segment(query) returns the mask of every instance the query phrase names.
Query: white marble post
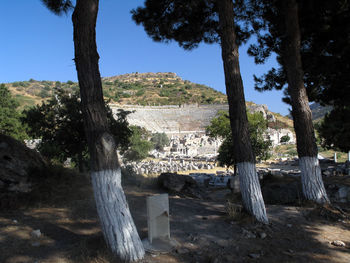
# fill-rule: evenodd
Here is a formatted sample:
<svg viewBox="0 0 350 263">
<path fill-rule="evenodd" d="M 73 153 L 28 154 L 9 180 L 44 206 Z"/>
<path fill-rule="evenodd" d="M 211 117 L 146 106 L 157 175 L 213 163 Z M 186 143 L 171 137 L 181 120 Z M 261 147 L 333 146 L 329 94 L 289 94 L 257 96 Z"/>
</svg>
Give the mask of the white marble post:
<svg viewBox="0 0 350 263">
<path fill-rule="evenodd" d="M 170 239 L 170 235 L 169 212 L 169 203 L 168 194 L 162 194 L 158 195 L 147 197 L 147 204 L 148 238 L 150 243 L 152 244 L 153 239 L 159 238 L 163 238 L 165 237 Z"/>
</svg>

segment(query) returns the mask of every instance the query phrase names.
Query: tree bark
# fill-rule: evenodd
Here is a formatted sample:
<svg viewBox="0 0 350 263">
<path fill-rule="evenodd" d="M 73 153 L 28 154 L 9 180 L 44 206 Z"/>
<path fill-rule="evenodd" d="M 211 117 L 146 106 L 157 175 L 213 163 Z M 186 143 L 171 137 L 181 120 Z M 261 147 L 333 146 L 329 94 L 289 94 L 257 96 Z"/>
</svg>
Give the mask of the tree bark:
<svg viewBox="0 0 350 263">
<path fill-rule="evenodd" d="M 321 176 L 321 172 L 318 160 L 318 153 L 312 120 L 312 114 L 309 106 L 309 102 L 305 86 L 303 80 L 304 73 L 303 72 L 300 52 L 301 44 L 301 40 L 298 13 L 298 6 L 296 0 L 284 0 L 285 15 L 286 37 L 284 62 L 287 74 L 288 86 L 288 92 L 291 98 L 292 114 L 297 142 L 297 148 L 301 173 L 301 178 L 303 189 L 303 193 L 306 199 L 314 201 L 318 203 L 328 203 L 329 201 Z"/>
<path fill-rule="evenodd" d="M 228 97 L 230 121 L 234 145 L 233 149 L 234 157 L 238 167 L 239 177 L 243 203 L 246 209 L 259 221 L 264 223 L 268 223 L 265 207 L 255 166 L 255 158 L 251 144 L 249 135 L 248 124 L 242 79 L 240 72 L 238 46 L 236 42 L 236 38 L 234 20 L 233 4 L 232 0 L 217 0 L 219 16 L 221 45 L 227 97 Z"/>
<path fill-rule="evenodd" d="M 74 32 L 75 62 L 78 75 L 84 120 L 84 124 L 88 143 L 91 161 L 91 175 L 97 209 L 102 227 L 102 231 L 105 239 L 114 254 L 122 261 L 136 261 L 143 258 L 144 254 L 144 249 L 138 234 L 129 210 L 125 195 L 121 186 L 121 173 L 116 150 L 116 144 L 113 137 L 109 131 L 107 119 L 107 112 L 105 108 L 102 90 L 102 86 L 98 63 L 99 59 L 96 43 L 96 33 L 95 31 L 99 0 L 77 0 L 76 4 L 72 17 Z"/>
</svg>

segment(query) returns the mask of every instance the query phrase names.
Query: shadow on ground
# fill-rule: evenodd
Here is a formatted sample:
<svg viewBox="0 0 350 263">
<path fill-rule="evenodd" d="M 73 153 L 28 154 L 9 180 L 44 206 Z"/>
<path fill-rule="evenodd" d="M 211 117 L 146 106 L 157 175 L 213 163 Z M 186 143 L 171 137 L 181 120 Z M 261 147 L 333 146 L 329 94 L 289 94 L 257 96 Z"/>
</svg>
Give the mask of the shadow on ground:
<svg viewBox="0 0 350 263">
<path fill-rule="evenodd" d="M 181 244 L 177 250 L 167 255 L 147 255 L 143 262 L 206 262 L 210 263 L 227 262 L 335 262 L 343 263 L 350 261 L 350 236 L 349 221 L 339 222 L 328 221 L 321 218 L 313 218 L 308 216 L 312 208 L 275 205 L 267 205 L 267 211 L 270 221 L 269 225 L 256 224 L 250 220 L 233 221 L 228 218 L 225 209 L 225 195 L 228 190 L 221 190 L 211 195 L 211 200 L 203 200 L 174 196 L 170 196 L 171 236 Z M 105 246 L 98 223 L 92 192 L 90 186 L 86 184 L 84 199 L 80 194 L 78 199 L 74 199 L 55 207 L 43 204 L 39 207 L 29 207 L 11 211 L 0 211 L 0 262 L 8 263 L 45 262 L 55 263 L 76 262 L 115 262 Z M 124 187 L 133 216 L 141 238 L 147 237 L 146 196 L 157 194 L 162 192 L 146 182 L 136 185 L 132 182 L 128 182 Z M 346 247 L 336 247 L 329 243 L 335 240 L 341 240 L 346 243 Z M 31 238 L 31 232 L 39 228 L 43 235 L 37 239 Z M 72 186 L 67 191 L 79 191 Z"/>
</svg>

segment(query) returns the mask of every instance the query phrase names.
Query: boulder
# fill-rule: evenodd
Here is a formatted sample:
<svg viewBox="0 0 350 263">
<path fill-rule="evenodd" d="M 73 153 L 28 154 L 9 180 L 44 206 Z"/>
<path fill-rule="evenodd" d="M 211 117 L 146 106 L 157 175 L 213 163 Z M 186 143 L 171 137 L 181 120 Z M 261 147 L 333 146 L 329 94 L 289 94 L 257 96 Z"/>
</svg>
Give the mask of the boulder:
<svg viewBox="0 0 350 263">
<path fill-rule="evenodd" d="M 33 184 L 32 178 L 29 178 L 31 174 L 44 168 L 46 164 L 42 157 L 37 151 L 30 149 L 24 144 L 8 136 L 0 134 L 0 199 L 3 203 L 5 199 L 11 198 L 16 195 L 31 192 Z"/>
<path fill-rule="evenodd" d="M 190 176 L 186 175 L 182 175 L 175 173 L 162 173 L 158 178 L 158 184 L 159 184 L 161 188 L 165 189 L 173 193 L 186 195 L 191 197 L 202 198 L 204 197 L 204 192 L 200 188 L 195 180 Z"/>
<path fill-rule="evenodd" d="M 191 177 L 187 175 L 180 175 L 176 173 L 163 173 L 158 177 L 158 181 L 161 187 L 171 191 L 177 192 L 181 192 L 185 187 L 185 186 L 189 186 L 191 187 L 197 184 L 195 180 Z"/>
</svg>

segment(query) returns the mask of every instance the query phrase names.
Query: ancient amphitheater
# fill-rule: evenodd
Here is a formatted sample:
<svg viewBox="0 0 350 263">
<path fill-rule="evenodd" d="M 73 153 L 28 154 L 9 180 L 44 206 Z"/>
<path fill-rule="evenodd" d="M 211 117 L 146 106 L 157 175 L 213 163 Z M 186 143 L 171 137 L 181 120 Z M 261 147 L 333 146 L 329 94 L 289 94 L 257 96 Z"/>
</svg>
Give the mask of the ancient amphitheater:
<svg viewBox="0 0 350 263">
<path fill-rule="evenodd" d="M 143 127 L 152 132 L 164 132 L 167 134 L 179 134 L 198 133 L 202 133 L 205 131 L 205 127 L 209 125 L 212 118 L 216 116 L 217 112 L 221 110 L 228 110 L 228 105 L 184 105 L 178 106 L 174 105 L 160 106 L 148 106 L 126 105 L 110 105 L 110 106 L 115 114 L 119 108 L 128 111 L 134 111 L 128 117 L 129 124 L 136 125 Z"/>
<path fill-rule="evenodd" d="M 185 105 L 149 106 L 127 105 L 117 105 L 109 104 L 112 110 L 115 114 L 119 108 L 128 111 L 132 111 L 132 113 L 128 115 L 128 120 L 131 125 L 137 125 L 145 128 L 153 133 L 160 132 L 160 133 L 165 132 L 170 138 L 173 134 L 182 137 L 187 134 L 205 134 L 205 128 L 210 124 L 210 120 L 217 115 L 218 111 L 223 110 L 228 111 L 228 104 L 216 105 Z M 288 135 L 290 138 L 290 143 L 295 143 L 295 133 L 288 129 L 281 129 L 275 130 L 268 127 L 267 134 L 272 141 L 273 145 L 278 145 L 282 136 Z M 248 109 L 252 112 L 261 112 L 265 118 L 271 122 L 276 121 L 273 113 L 269 111 L 266 105 L 253 104 L 248 106 Z"/>
</svg>

